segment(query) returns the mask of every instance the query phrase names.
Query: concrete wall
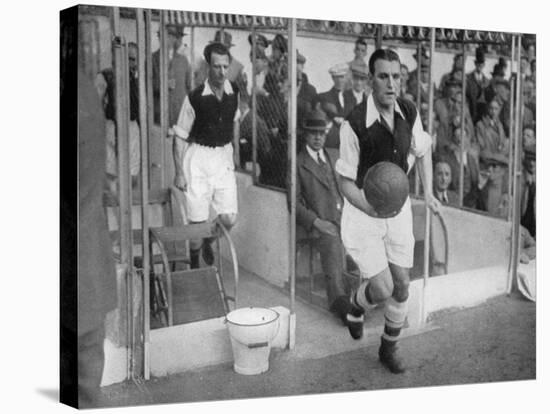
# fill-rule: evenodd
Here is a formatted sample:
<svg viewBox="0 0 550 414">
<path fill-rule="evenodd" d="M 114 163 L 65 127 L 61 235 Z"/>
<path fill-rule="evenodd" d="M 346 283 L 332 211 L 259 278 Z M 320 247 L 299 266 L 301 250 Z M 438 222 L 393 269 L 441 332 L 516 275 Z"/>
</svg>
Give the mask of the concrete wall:
<svg viewBox="0 0 550 414">
<path fill-rule="evenodd" d="M 442 213 L 447 229 L 449 240 L 449 254 L 448 273 L 454 273 L 479 268 L 497 266 L 507 266 L 510 255 L 511 223 L 492 217 L 455 208 L 444 208 Z"/>
<path fill-rule="evenodd" d="M 239 217 L 236 225 L 231 232 L 231 236 L 237 251 L 239 265 L 249 272 L 253 273 L 277 286 L 283 287 L 289 276 L 289 213 L 286 200 L 286 194 L 281 192 L 259 187 L 253 185 L 251 176 L 244 173 L 236 172 L 238 192 Z M 227 251 L 223 254 L 228 257 Z"/>
</svg>

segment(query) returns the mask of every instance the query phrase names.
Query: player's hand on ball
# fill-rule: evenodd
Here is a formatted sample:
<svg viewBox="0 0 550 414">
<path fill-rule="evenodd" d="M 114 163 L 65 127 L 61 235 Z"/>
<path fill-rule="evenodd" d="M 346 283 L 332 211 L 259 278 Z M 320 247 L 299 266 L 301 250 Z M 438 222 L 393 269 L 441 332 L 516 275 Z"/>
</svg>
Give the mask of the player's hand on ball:
<svg viewBox="0 0 550 414">
<path fill-rule="evenodd" d="M 183 191 L 187 190 L 186 189 L 186 182 L 184 176 L 181 174 L 176 174 L 174 180 L 174 186 L 180 190 Z"/>
</svg>

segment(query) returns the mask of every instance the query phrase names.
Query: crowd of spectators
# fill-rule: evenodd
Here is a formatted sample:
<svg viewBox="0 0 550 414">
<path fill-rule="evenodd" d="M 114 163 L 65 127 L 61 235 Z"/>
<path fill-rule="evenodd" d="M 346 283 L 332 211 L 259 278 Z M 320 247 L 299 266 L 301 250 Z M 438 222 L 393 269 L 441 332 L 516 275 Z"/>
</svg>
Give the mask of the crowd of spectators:
<svg viewBox="0 0 550 414">
<path fill-rule="evenodd" d="M 433 163 L 437 168 L 439 162 L 449 166 L 450 176 L 444 190 L 459 192 L 460 159 L 462 158 L 463 178 L 464 176 L 462 206 L 485 211 L 494 216 L 507 217 L 511 206 L 508 183 L 509 179 L 509 162 L 513 139 L 510 129 L 511 99 L 511 84 L 517 75 L 513 74 L 507 79 L 507 61 L 502 56 L 495 65 L 489 78 L 484 74 L 485 60 L 485 50 L 481 47 L 477 47 L 475 55 L 475 69 L 466 75 L 466 102 L 464 114 L 464 127 L 461 129 L 462 54 L 455 55 L 452 70 L 443 76 L 440 83 L 439 95 L 434 104 L 435 137 L 437 142 L 434 155 L 437 162 Z M 523 80 L 523 100 L 521 125 L 522 137 L 523 183 L 521 188 L 522 196 L 522 223 L 534 237 L 535 233 L 535 216 L 534 211 L 535 201 L 536 95 L 535 56 L 530 59 L 525 55 L 521 58 L 520 70 Z M 450 204 L 460 204 L 460 198 L 451 197 L 456 201 L 449 201 Z M 461 134 L 463 129 L 464 135 L 461 147 Z M 443 189 L 435 189 L 442 194 Z"/>
<path fill-rule="evenodd" d="M 464 55 L 455 54 L 451 69 L 442 76 L 436 89 L 436 79 L 432 80 L 434 89 L 433 122 L 435 175 L 449 172 L 445 189 L 437 189 L 442 194 L 454 194 L 445 202 L 488 212 L 493 216 L 508 217 L 510 204 L 508 190 L 509 161 L 511 147 L 510 124 L 511 80 L 517 76 L 509 71 L 507 59 L 501 56 L 492 69 L 490 77 L 486 75 L 486 50 L 481 46 L 475 50 L 474 70 L 466 74 L 465 96 L 462 87 Z M 288 71 L 289 43 L 285 35 L 277 34 L 271 39 L 262 34 L 248 35 L 253 80 L 247 79 L 243 64 L 233 57 L 226 77 L 240 90 L 239 147 L 241 169 L 252 169 L 252 99 L 256 99 L 257 170 L 258 183 L 284 189 L 286 184 L 288 141 L 288 105 L 290 90 Z M 332 86 L 326 91 L 317 90 L 307 77 L 307 58 L 298 49 L 296 55 L 298 151 L 303 147 L 305 134 L 302 126 L 305 114 L 318 107 L 328 116 L 329 124 L 325 148 L 336 157 L 339 147 L 339 126 L 350 111 L 370 93 L 367 62 L 367 40 L 359 36 L 354 43 L 353 56 L 349 61 L 327 65 L 326 74 L 332 78 Z M 522 223 L 535 235 L 534 199 L 535 195 L 536 99 L 536 63 L 534 45 L 528 45 L 521 59 L 520 68 L 523 80 L 522 137 L 523 182 Z M 190 89 L 192 76 L 194 86 L 204 82 L 207 70 L 203 60 L 199 60 L 193 69 L 180 49 L 185 32 L 181 26 L 167 25 L 169 124 L 174 124 L 183 99 Z M 405 64 L 401 64 L 401 87 L 399 95 L 416 103 L 420 93 L 420 113 L 426 129 L 428 124 L 429 74 L 430 54 L 424 47 L 413 54 L 418 66 L 411 72 Z M 108 121 L 110 150 L 112 162 L 108 163 L 109 173 L 116 175 L 114 151 L 116 128 L 113 115 L 113 93 L 112 70 L 103 70 L 99 83 Z M 137 77 L 135 66 L 130 61 L 130 107 L 133 133 L 137 138 Z M 153 55 L 154 71 L 153 81 L 155 124 L 160 122 L 159 51 Z M 230 30 L 217 30 L 211 42 L 219 42 L 230 48 L 234 46 Z M 462 195 L 459 188 L 461 165 L 463 170 Z M 132 175 L 136 176 L 139 166 L 133 161 Z M 132 46 L 128 51 L 131 60 L 136 51 Z"/>
</svg>

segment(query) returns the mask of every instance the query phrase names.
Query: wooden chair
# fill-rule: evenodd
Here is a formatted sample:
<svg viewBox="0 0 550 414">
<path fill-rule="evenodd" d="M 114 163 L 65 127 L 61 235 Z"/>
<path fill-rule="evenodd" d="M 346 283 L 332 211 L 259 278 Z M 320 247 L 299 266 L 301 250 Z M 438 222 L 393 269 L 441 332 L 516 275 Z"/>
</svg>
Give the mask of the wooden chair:
<svg viewBox="0 0 550 414">
<path fill-rule="evenodd" d="M 206 312 L 211 317 L 230 312 L 229 302 L 233 302 L 233 307 L 237 308 L 237 297 L 239 278 L 237 257 L 235 249 L 229 233 L 221 223 L 217 220 L 213 222 L 166 227 L 150 228 L 151 243 L 159 249 L 162 260 L 162 270 L 158 273 L 155 269 L 155 280 L 160 281 L 166 286 L 166 292 L 167 308 L 166 323 L 169 327 L 174 324 L 174 310 L 176 304 L 174 298 L 174 280 L 179 279 L 185 284 L 181 294 L 184 300 L 179 302 L 180 314 L 182 314 L 178 323 L 187 322 L 198 320 L 190 307 L 192 300 L 199 301 L 201 305 L 207 307 Z M 179 259 L 179 256 L 172 256 L 167 246 L 171 244 L 202 238 L 215 238 L 216 258 L 216 263 L 212 266 L 197 269 L 175 270 L 172 264 Z M 224 285 L 220 238 L 225 239 L 228 245 L 232 263 L 234 276 L 234 291 L 232 296 L 227 295 Z M 212 293 L 201 289 L 192 280 L 205 284 L 209 280 L 215 279 L 217 286 L 217 294 L 222 303 L 223 309 L 216 308 L 216 298 L 212 296 Z M 193 287 L 198 292 L 192 293 Z M 187 304 L 184 299 L 188 299 Z"/>
</svg>

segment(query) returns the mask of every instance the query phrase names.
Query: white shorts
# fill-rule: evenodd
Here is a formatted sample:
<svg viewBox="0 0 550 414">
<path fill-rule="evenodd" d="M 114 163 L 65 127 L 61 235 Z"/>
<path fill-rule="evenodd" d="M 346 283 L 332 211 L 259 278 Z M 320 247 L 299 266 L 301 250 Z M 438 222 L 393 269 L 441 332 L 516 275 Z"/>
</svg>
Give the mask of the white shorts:
<svg viewBox="0 0 550 414">
<path fill-rule="evenodd" d="M 345 200 L 342 216 L 342 240 L 347 252 L 352 256 L 364 278 L 371 278 L 386 269 L 390 263 L 406 268 L 411 268 L 413 264 L 415 242 L 413 233 L 412 212 L 410 198 L 408 198 L 398 216 L 386 219 L 373 218 L 359 210 Z"/>
<path fill-rule="evenodd" d="M 189 220 L 195 222 L 205 221 L 209 218 L 210 206 L 219 214 L 237 214 L 237 192 L 233 158 L 233 148 L 231 143 L 221 147 L 212 147 L 204 146 L 191 142 L 184 155 L 183 164 L 183 171 L 187 186 L 185 193 L 187 215 Z"/>
</svg>

